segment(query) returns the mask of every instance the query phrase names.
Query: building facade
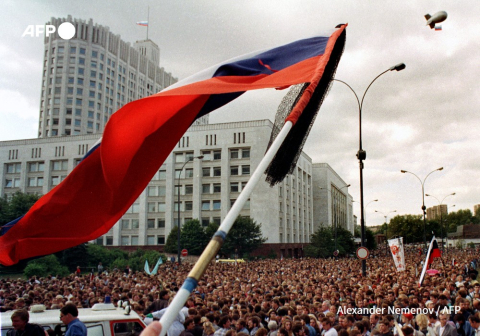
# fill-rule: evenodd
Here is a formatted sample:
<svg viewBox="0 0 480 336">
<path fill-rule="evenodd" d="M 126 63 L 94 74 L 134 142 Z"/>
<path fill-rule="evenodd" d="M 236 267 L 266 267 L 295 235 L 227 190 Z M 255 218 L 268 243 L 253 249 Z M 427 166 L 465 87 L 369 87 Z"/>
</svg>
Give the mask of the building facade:
<svg viewBox="0 0 480 336">
<path fill-rule="evenodd" d="M 314 209 L 314 217 L 319 226 L 337 227 L 341 227 L 348 230 L 353 233 L 354 231 L 354 221 L 352 204 L 353 200 L 352 196 L 348 194 L 348 184 L 326 163 L 313 163 L 313 180 L 314 189 L 313 193 Z"/>
<path fill-rule="evenodd" d="M 200 125 L 193 125 L 182 138 L 141 195 L 125 214 L 107 234 L 97 240 L 97 244 L 117 246 L 163 245 L 172 227 L 178 225 L 178 209 L 180 209 L 180 222 L 182 226 L 188 219 L 199 219 L 205 227 L 211 222 L 221 223 L 264 155 L 273 124 L 268 119 L 244 122 Z M 100 138 L 100 134 L 83 135 L 8 141 L 0 142 L 0 174 L 2 181 L 0 193 L 9 197 L 16 191 L 44 194 L 60 183 L 77 164 L 92 145 Z M 313 194 L 312 161 L 306 154 L 302 153 L 293 174 L 287 176 L 283 182 L 271 187 L 263 180 L 255 188 L 241 215 L 252 217 L 257 223 L 261 223 L 263 235 L 268 239 L 266 244 L 299 244 L 308 243 L 318 221 L 314 221 L 314 209 Z M 345 223 L 346 209 L 338 213 Z"/>
</svg>

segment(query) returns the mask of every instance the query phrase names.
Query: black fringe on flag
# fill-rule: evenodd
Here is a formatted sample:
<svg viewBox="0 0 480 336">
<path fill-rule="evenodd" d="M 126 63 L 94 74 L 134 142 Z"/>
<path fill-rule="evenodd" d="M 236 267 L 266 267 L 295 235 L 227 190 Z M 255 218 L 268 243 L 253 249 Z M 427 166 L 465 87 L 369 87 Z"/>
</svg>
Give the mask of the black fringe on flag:
<svg viewBox="0 0 480 336">
<path fill-rule="evenodd" d="M 345 46 L 346 34 L 345 29 L 337 40 L 333 49 L 329 60 L 325 68 L 324 73 L 309 102 L 296 123 L 292 128 L 265 172 L 267 176 L 266 181 L 272 186 L 282 181 L 287 174 L 291 174 L 294 170 L 303 147 L 321 105 L 330 87 L 331 82 L 334 76 Z M 278 109 L 267 150 L 273 142 L 283 126 L 286 118 L 288 116 L 305 89 L 310 83 L 304 83 L 292 87 L 289 92 L 284 98 Z"/>
</svg>

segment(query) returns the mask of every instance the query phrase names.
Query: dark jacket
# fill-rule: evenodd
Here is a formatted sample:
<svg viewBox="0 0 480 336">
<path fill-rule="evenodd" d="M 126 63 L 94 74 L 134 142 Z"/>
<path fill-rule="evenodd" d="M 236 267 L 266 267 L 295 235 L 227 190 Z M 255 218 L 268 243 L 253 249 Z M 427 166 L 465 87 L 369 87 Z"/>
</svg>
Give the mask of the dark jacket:
<svg viewBox="0 0 480 336">
<path fill-rule="evenodd" d="M 25 336 L 45 336 L 45 334 L 44 329 L 40 326 L 36 324 L 33 324 L 27 323 L 23 332 L 21 331 L 19 332 L 13 329 L 12 329 L 7 332 L 7 336 L 16 336 L 20 335 Z"/>
<path fill-rule="evenodd" d="M 155 300 L 144 312 L 144 315 L 146 315 L 153 312 L 159 311 L 163 309 L 168 307 L 168 300 L 158 299 L 159 300 Z"/>
</svg>

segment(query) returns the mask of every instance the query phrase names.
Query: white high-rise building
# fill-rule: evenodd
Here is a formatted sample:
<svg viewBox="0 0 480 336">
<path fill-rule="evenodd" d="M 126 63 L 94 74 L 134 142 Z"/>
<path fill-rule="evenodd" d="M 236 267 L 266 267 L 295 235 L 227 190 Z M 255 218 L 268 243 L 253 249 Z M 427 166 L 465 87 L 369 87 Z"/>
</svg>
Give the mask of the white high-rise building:
<svg viewBox="0 0 480 336">
<path fill-rule="evenodd" d="M 45 38 L 43 73 L 41 89 L 40 112 L 38 136 L 43 137 L 102 133 L 105 125 L 112 114 L 128 102 L 154 94 L 178 80 L 159 66 L 160 56 L 160 48 L 151 40 L 138 41 L 132 46 L 113 33 L 108 28 L 94 23 L 91 19 L 87 22 L 69 16 L 65 18 L 53 18 L 47 24 L 58 26 L 64 22 L 70 22 L 75 26 L 76 34 L 71 40 L 64 40 L 55 33 Z"/>
</svg>

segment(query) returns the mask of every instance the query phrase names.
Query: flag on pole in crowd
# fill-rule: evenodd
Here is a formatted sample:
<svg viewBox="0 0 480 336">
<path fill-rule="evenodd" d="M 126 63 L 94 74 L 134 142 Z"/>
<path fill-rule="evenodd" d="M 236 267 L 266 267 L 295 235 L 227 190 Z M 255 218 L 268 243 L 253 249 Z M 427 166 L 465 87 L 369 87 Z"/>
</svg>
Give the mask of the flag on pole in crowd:
<svg viewBox="0 0 480 336">
<path fill-rule="evenodd" d="M 161 257 L 160 257 L 155 266 L 153 270 L 151 272 L 150 270 L 148 260 L 145 260 L 145 264 L 144 269 L 145 273 L 149 274 L 150 275 L 156 275 L 158 271 L 159 266 L 163 264 L 163 261 Z"/>
<path fill-rule="evenodd" d="M 433 263 L 433 259 L 436 258 L 441 257 L 441 252 L 438 246 L 437 240 L 436 240 L 435 236 L 433 236 L 427 252 L 426 258 L 423 267 L 418 283 L 419 287 L 422 285 L 426 271 L 431 267 L 429 266 Z"/>
<path fill-rule="evenodd" d="M 83 159 L 63 181 L 34 204 L 31 209 L 0 237 L 0 264 L 12 265 L 23 259 L 49 254 L 92 240 L 106 233 L 131 206 L 148 184 L 190 125 L 198 118 L 230 102 L 248 90 L 271 88 L 283 88 L 302 83 L 317 83 L 325 70 L 333 50 L 343 52 L 346 25 L 341 25 L 327 36 L 318 36 L 297 41 L 278 47 L 238 57 L 188 78 L 156 94 L 127 104 L 112 115 L 106 126 L 100 143 L 91 149 Z M 288 118 L 295 125 L 312 92 L 306 89 L 299 102 Z"/>
<path fill-rule="evenodd" d="M 148 21 L 140 21 L 135 23 L 138 25 L 143 26 L 148 26 Z"/>
<path fill-rule="evenodd" d="M 399 237 L 401 238 L 396 238 L 388 240 L 389 247 L 392 254 L 395 265 L 396 265 L 397 271 L 405 271 L 406 267 L 405 266 L 405 258 L 404 254 L 403 237 Z"/>
</svg>

